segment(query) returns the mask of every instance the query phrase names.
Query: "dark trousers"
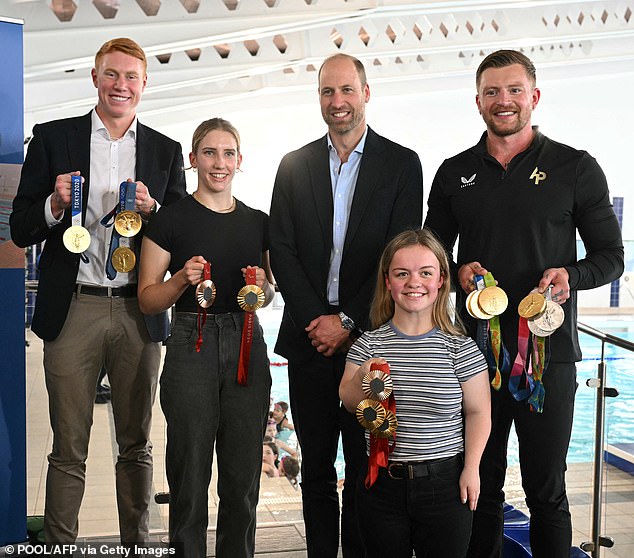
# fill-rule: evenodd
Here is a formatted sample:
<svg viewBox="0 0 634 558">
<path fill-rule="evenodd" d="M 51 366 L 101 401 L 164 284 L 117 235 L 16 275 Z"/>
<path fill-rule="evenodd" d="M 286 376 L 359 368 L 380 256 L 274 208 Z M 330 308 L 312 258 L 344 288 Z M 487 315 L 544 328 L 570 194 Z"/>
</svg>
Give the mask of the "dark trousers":
<svg viewBox="0 0 634 558">
<path fill-rule="evenodd" d="M 542 413 L 531 412 L 526 402 L 516 402 L 508 390 L 506 378 L 499 392 L 492 391 L 492 430 L 480 464 L 481 492 L 474 519 L 472 536 L 468 556 L 472 558 L 502 558 L 503 542 L 503 510 L 504 496 L 503 487 L 506 474 L 508 438 L 511 426 L 514 421 L 519 444 L 519 454 L 522 483 L 531 517 L 530 526 L 530 544 L 534 558 L 568 558 L 572 541 L 572 529 L 565 484 L 566 458 L 571 434 L 576 386 L 576 368 L 574 363 L 550 363 L 543 377 L 546 394 Z"/>
<path fill-rule="evenodd" d="M 295 428 L 302 453 L 301 462 L 303 511 L 306 533 L 308 556 L 312 558 L 328 558 L 337 556 L 339 545 L 339 503 L 335 465 L 339 436 L 341 432 L 345 462 L 345 475 L 341 519 L 341 544 L 344 557 L 365 556 L 359 532 L 355 490 L 356 480 L 366 461 L 364 430 L 353 415 L 347 412 L 340 403 L 338 391 L 345 363 L 345 356 L 339 355 L 329 358 L 317 354 L 310 362 L 301 364 L 288 362 L 290 400 Z"/>
<path fill-rule="evenodd" d="M 368 558 L 411 558 L 414 549 L 417 558 L 464 558 L 468 547 L 472 521 L 472 514 L 467 505 L 460 502 L 459 479 L 463 466 L 462 456 L 429 465 L 428 477 L 396 479 L 390 477 L 387 469 L 381 468 L 377 480 L 370 489 L 366 489 L 363 478 L 359 478 L 357 489 L 361 528 Z"/>
<path fill-rule="evenodd" d="M 211 479 L 214 446 L 217 454 L 218 476 L 217 489 L 219 497 L 215 555 L 221 558 L 245 558 L 253 556 L 255 547 L 256 509 L 258 500 L 262 457 L 262 443 L 268 410 L 271 381 L 266 347 L 259 322 L 255 324 L 249 366 L 247 387 L 236 382 L 242 330 L 242 314 L 208 315 L 203 332 L 203 345 L 199 354 L 194 347 L 197 335 L 196 314 L 177 313 L 171 336 L 166 340 L 167 350 L 161 380 L 160 400 L 167 424 L 166 471 L 170 489 L 170 541 L 179 547 L 182 558 L 203 558 L 207 556 L 208 490 Z"/>
</svg>

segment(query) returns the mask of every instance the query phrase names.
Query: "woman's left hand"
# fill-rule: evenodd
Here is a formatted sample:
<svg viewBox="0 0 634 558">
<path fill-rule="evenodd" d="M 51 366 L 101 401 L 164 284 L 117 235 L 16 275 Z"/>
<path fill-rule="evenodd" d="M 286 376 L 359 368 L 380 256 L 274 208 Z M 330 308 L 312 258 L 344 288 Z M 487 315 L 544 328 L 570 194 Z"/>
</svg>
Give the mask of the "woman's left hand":
<svg viewBox="0 0 634 558">
<path fill-rule="evenodd" d="M 464 468 L 459 479 L 460 496 L 462 504 L 468 504 L 470 510 L 475 512 L 480 492 L 480 483 L 479 472 L 477 468 Z"/>
</svg>

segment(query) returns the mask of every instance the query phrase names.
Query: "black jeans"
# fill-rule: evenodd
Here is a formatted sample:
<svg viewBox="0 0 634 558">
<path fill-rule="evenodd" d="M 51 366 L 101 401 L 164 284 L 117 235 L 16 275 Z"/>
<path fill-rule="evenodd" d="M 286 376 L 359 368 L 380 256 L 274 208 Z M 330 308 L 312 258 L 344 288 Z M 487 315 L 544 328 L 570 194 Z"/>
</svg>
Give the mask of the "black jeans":
<svg viewBox="0 0 634 558">
<path fill-rule="evenodd" d="M 211 479 L 214 447 L 216 452 L 218 469 L 217 491 L 219 498 L 216 537 L 216 556 L 224 558 L 249 558 L 255 554 L 256 507 L 258 502 L 264 429 L 268 414 L 271 379 L 266 347 L 256 316 L 248 373 L 248 386 L 239 385 L 236 380 L 244 315 L 240 313 L 208 315 L 203 332 L 203 343 L 200 354 L 194 350 L 197 332 L 196 314 L 177 313 L 171 335 L 167 341 L 167 350 L 161 380 L 160 400 L 167 424 L 166 471 L 170 489 L 170 542 L 181 544 L 181 557 L 186 558 L 203 558 L 207 556 L 208 490 Z"/>
<path fill-rule="evenodd" d="M 519 452 L 522 483 L 531 517 L 530 528 L 530 542 L 533 558 L 568 558 L 572 541 L 572 529 L 565 484 L 566 458 L 571 434 L 576 386 L 576 368 L 574 363 L 550 363 L 543 377 L 546 392 L 543 413 L 531 412 L 526 402 L 516 402 L 508 390 L 508 378 L 504 379 L 500 392 L 492 391 L 492 431 L 483 455 L 480 467 L 481 493 L 474 518 L 473 531 L 468 556 L 472 558 L 503 558 L 503 521 L 504 485 L 507 462 L 508 438 L 511 426 L 514 421 L 519 444 Z"/>
<path fill-rule="evenodd" d="M 366 462 L 364 431 L 354 416 L 343 408 L 339 399 L 338 390 L 345 363 L 345 356 L 339 355 L 328 358 L 317 354 L 310 362 L 301 364 L 289 362 L 289 389 L 293 420 L 302 454 L 302 497 L 308 556 L 312 558 L 336 558 L 339 546 L 339 503 L 335 465 L 339 436 L 341 432 L 345 462 L 345 480 L 342 498 L 341 525 L 341 545 L 345 558 L 365 556 L 359 532 L 355 496 L 356 478 Z"/>
<path fill-rule="evenodd" d="M 369 558 L 410 558 L 414 549 L 418 558 L 463 558 L 466 553 L 471 532 L 472 514 L 467 505 L 460 502 L 459 479 L 463 466 L 462 456 L 431 465 L 425 477 L 393 479 L 387 469 L 381 468 L 377 480 L 370 489 L 365 489 L 364 478 L 358 478 L 357 495 L 362 535 Z"/>
</svg>

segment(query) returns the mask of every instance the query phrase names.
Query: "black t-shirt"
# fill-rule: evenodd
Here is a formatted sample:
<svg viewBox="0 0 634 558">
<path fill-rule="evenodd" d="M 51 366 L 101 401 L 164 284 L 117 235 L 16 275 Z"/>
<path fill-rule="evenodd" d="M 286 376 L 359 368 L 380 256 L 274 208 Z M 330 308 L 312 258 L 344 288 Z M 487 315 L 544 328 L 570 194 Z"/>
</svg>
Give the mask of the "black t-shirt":
<svg viewBox="0 0 634 558">
<path fill-rule="evenodd" d="M 253 209 L 236 199 L 236 209 L 230 213 L 217 213 L 207 208 L 192 197 L 188 196 L 171 205 L 162 207 L 149 223 L 145 235 L 171 254 L 171 259 L 168 270 L 172 275 L 182 269 L 186 261 L 198 254 L 211 264 L 211 277 L 216 287 L 216 298 L 212 306 L 207 309 L 208 313 L 221 313 L 241 311 L 237 303 L 237 293 L 245 284 L 241 269 L 248 266 L 262 266 L 262 253 L 267 251 L 269 246 L 268 225 L 268 216 L 261 211 Z M 198 307 L 195 296 L 195 288 L 190 285 L 175 304 L 176 311 L 197 312 Z"/>
</svg>

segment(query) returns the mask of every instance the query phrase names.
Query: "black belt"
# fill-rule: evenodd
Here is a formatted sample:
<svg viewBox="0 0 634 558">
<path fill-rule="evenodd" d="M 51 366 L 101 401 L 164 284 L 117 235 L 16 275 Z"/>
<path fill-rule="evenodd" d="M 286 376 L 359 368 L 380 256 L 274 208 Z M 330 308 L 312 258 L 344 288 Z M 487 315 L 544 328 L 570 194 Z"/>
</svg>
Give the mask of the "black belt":
<svg viewBox="0 0 634 558">
<path fill-rule="evenodd" d="M 429 477 L 433 472 L 439 472 L 443 470 L 455 468 L 456 464 L 462 461 L 462 454 L 458 454 L 452 457 L 434 460 L 415 462 L 402 462 L 390 461 L 387 468 L 385 470 L 390 478 L 400 480 L 406 479 L 423 478 Z"/>
<path fill-rule="evenodd" d="M 116 297 L 129 298 L 137 296 L 137 285 L 135 284 L 126 285 L 119 287 L 105 287 L 88 285 L 76 284 L 76 291 L 77 295 L 82 294 L 103 297 Z"/>
</svg>

